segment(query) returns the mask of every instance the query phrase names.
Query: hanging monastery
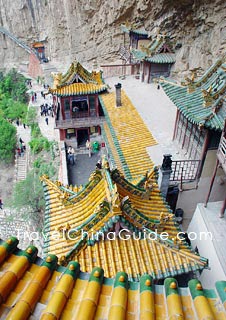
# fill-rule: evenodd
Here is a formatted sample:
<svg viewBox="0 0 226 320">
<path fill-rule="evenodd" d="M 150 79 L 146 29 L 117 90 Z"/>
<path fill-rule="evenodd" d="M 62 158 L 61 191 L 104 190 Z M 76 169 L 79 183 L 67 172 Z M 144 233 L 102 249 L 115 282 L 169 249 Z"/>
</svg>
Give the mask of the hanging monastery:
<svg viewBox="0 0 226 320">
<path fill-rule="evenodd" d="M 108 93 L 108 87 L 104 82 L 100 72 L 89 72 L 75 60 L 65 75 L 56 73 L 53 86 L 50 90 L 53 96 L 56 119 L 56 127 L 60 132 L 60 139 L 77 147 L 87 139 L 91 141 L 101 135 L 104 137 L 110 158 L 103 157 L 101 166 L 92 173 L 86 185 L 80 187 L 63 185 L 60 181 L 53 182 L 46 176 L 42 177 L 46 203 L 45 222 L 44 260 L 38 257 L 37 249 L 31 245 L 25 250 L 18 249 L 18 240 L 13 237 L 0 242 L 0 319 L 46 319 L 106 320 L 125 319 L 132 320 L 194 319 L 226 320 L 226 281 L 218 281 L 215 288 L 206 290 L 197 278 L 198 274 L 208 267 L 208 260 L 193 251 L 184 239 L 178 239 L 177 235 L 180 230 L 172 212 L 158 188 L 158 170 L 147 154 L 146 147 L 154 145 L 158 143 L 148 130 L 124 91 L 119 90 L 117 94 L 120 102 L 116 107 L 115 93 Z M 225 61 L 220 60 L 199 80 L 189 79 L 186 84 L 177 84 L 163 79 L 159 80 L 163 88 L 178 108 L 174 137 L 183 143 L 189 152 L 196 152 L 202 155 L 202 148 L 208 149 L 210 143 L 214 143 L 212 131 L 222 129 L 225 116 L 225 102 L 222 97 L 225 93 Z M 142 58 L 143 80 L 149 82 L 153 68 L 149 68 L 148 64 L 165 64 L 166 66 L 155 67 L 156 72 L 169 73 L 174 57 L 169 45 L 160 37 L 147 48 L 151 51 L 158 47 L 159 51 L 153 51 L 152 58 Z M 196 151 L 190 151 L 190 140 L 186 140 L 187 130 L 191 140 L 198 140 Z M 134 53 L 138 60 L 142 57 L 138 47 Z M 164 239 L 159 235 L 163 232 L 168 233 L 168 238 Z M 181 279 L 186 279 L 186 286 L 180 287 Z M 197 133 L 198 127 L 207 129 L 202 133 Z M 115 234 L 115 239 L 110 240 L 106 235 Z M 137 240 L 132 237 L 134 234 L 142 239 Z M 129 238 L 124 241 L 118 234 Z M 186 130 L 181 130 L 185 124 Z"/>
</svg>

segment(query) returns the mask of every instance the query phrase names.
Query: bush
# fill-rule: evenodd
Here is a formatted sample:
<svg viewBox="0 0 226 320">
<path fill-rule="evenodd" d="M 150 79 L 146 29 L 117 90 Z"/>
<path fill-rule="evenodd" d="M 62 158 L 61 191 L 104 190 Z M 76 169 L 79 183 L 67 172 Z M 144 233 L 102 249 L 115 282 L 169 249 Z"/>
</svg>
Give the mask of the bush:
<svg viewBox="0 0 226 320">
<path fill-rule="evenodd" d="M 39 138 L 37 137 L 41 138 L 42 136 L 40 129 L 40 128 L 37 122 L 34 122 L 31 126 L 31 134 L 32 138 Z"/>
<path fill-rule="evenodd" d="M 36 113 L 37 113 L 35 108 L 29 108 L 28 113 L 27 111 L 27 115 L 26 124 L 32 128 L 33 124 L 34 125 L 36 121 Z"/>
<path fill-rule="evenodd" d="M 49 151 L 50 149 L 50 143 L 47 139 L 43 137 L 38 137 L 40 138 L 33 138 L 29 143 L 31 149 L 34 154 L 36 154 L 42 151 L 43 150 Z"/>
<path fill-rule="evenodd" d="M 8 163 L 12 161 L 13 160 L 14 152 L 16 145 L 16 128 L 10 123 L 6 120 L 2 118 L 0 120 L 0 133 L 1 131 L 0 138 L 0 160 Z"/>
<path fill-rule="evenodd" d="M 38 167 L 32 169 L 28 174 L 26 179 L 17 183 L 14 188 L 12 197 L 6 204 L 12 206 L 18 209 L 26 208 L 28 209 L 24 210 L 23 218 L 30 220 L 41 227 L 43 217 L 43 213 L 45 208 L 45 201 L 44 190 L 40 178 L 41 175 L 45 174 L 52 178 L 56 173 L 56 171 L 52 164 L 46 163 L 39 157 L 39 161 L 37 158 L 36 166 L 38 162 Z"/>
<path fill-rule="evenodd" d="M 2 92 L 6 97 L 22 103 L 27 103 L 29 99 L 29 97 L 27 93 L 26 78 L 22 75 L 18 73 L 15 69 L 10 70 L 6 75 L 1 74 L 0 88 L 0 92 Z"/>
</svg>

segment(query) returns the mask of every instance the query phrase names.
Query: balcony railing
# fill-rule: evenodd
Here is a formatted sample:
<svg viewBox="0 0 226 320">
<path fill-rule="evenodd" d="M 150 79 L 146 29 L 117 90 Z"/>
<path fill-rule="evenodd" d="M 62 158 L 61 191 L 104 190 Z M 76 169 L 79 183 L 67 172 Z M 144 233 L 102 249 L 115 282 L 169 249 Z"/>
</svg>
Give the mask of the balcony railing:
<svg viewBox="0 0 226 320">
<path fill-rule="evenodd" d="M 172 161 L 172 172 L 170 177 L 170 181 L 178 181 L 182 182 L 195 181 L 198 177 L 199 170 L 200 166 L 200 160 L 178 160 L 176 161 Z"/>
<path fill-rule="evenodd" d="M 104 123 L 105 117 L 101 117 L 103 116 L 99 117 L 79 117 L 68 119 L 62 120 L 64 119 L 58 120 L 56 120 L 55 124 L 55 128 L 60 129 L 78 128 L 85 127 L 90 127 L 100 125 Z"/>
<path fill-rule="evenodd" d="M 224 171 L 226 174 L 226 137 L 222 136 L 217 153 L 217 157 L 220 163 L 221 164 Z"/>
</svg>

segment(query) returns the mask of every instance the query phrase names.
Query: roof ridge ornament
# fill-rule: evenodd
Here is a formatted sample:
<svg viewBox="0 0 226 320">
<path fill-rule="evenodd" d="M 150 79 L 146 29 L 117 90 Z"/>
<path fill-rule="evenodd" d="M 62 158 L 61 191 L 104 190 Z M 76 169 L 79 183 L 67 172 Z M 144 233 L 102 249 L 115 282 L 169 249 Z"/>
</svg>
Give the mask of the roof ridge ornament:
<svg viewBox="0 0 226 320">
<path fill-rule="evenodd" d="M 204 99 L 203 105 L 204 107 L 208 107 L 212 105 L 214 101 L 214 97 L 212 95 L 212 84 L 207 90 L 203 89 L 202 90 L 203 99 Z"/>
<path fill-rule="evenodd" d="M 183 86 L 187 86 L 187 92 L 190 93 L 194 92 L 196 87 L 196 83 L 195 79 L 197 78 L 197 73 L 194 69 L 191 74 L 191 75 L 190 79 L 189 77 L 185 77 L 185 81 L 181 81 L 181 85 Z"/>
</svg>

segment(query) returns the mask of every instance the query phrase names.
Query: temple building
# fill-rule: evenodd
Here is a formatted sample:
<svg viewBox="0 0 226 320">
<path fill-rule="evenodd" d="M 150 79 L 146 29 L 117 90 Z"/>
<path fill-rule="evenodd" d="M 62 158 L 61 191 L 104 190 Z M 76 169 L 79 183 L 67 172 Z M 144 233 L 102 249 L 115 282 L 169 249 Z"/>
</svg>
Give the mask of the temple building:
<svg viewBox="0 0 226 320">
<path fill-rule="evenodd" d="M 160 80 L 161 85 L 167 95 L 177 107 L 177 114 L 176 118 L 173 139 L 177 141 L 186 154 L 189 159 L 196 159 L 201 161 L 200 174 L 205 160 L 208 156 L 209 152 L 215 150 L 215 154 L 218 148 L 226 116 L 226 105 L 225 101 L 226 81 L 226 71 L 225 57 L 219 59 L 207 70 L 201 78 L 197 79 L 194 72 L 190 78 L 187 77 L 185 81 L 181 83 L 174 82 L 163 79 Z"/>
<path fill-rule="evenodd" d="M 169 77 L 172 65 L 175 63 L 175 55 L 169 38 L 165 35 L 160 35 L 160 34 L 152 39 L 138 42 L 138 48 L 134 49 L 131 51 L 133 58 L 136 62 L 136 63 L 140 63 L 140 78 L 142 82 L 150 83 L 154 81 L 152 80 L 161 77 L 159 76 Z"/>
<path fill-rule="evenodd" d="M 25 250 L 18 249 L 18 240 L 12 237 L 4 241 L 0 241 L 0 319 L 9 319 L 25 320 L 32 319 L 37 320 L 57 319 L 68 320 L 86 320 L 145 319 L 162 320 L 169 319 L 194 320 L 199 319 L 224 320 L 226 316 L 226 281 L 218 281 L 214 287 L 208 290 L 204 289 L 199 280 L 193 279 L 188 282 L 188 286 L 180 288 L 176 279 L 171 277 L 164 280 L 164 284 L 160 285 L 154 284 L 152 276 L 148 274 L 142 275 L 139 282 L 130 281 L 127 274 L 122 271 L 117 273 L 114 279 L 106 277 L 103 269 L 99 267 L 93 267 L 90 273 L 82 272 L 79 263 L 70 261 L 67 267 L 59 266 L 57 256 L 49 254 L 42 260 L 37 255 L 37 248 L 31 245 Z"/>
<path fill-rule="evenodd" d="M 101 72 L 94 71 L 90 73 L 79 62 L 74 61 L 70 66 L 67 72 L 63 75 L 60 73 L 55 74 L 53 88 L 48 92 L 52 93 L 55 109 L 55 128 L 60 130 L 60 140 L 65 142 L 76 148 L 85 146 L 87 140 L 91 141 L 93 140 L 97 140 L 101 133 L 101 128 L 100 126 L 103 121 L 104 117 L 103 111 L 99 102 L 99 93 L 106 91 L 108 87 L 104 82 L 101 75 Z"/>
<path fill-rule="evenodd" d="M 32 44 L 32 47 L 36 53 L 36 55 L 40 61 L 46 62 L 48 61 L 46 57 L 45 56 L 45 46 L 43 42 L 41 40 L 40 42 L 36 42 Z"/>
<path fill-rule="evenodd" d="M 119 100 L 117 106 L 114 92 L 101 95 L 100 102 L 104 112 L 106 120 L 102 128 L 107 150 L 106 156 L 102 158 L 102 163 L 91 175 L 88 183 L 82 187 L 64 185 L 59 181 L 55 182 L 51 181 L 46 176 L 42 177 L 45 193 L 46 205 L 45 222 L 45 253 L 57 254 L 61 264 L 66 265 L 72 260 L 79 262 L 83 271 L 90 272 L 97 266 L 103 268 L 107 277 L 114 278 L 117 272 L 124 270 L 132 281 L 138 281 L 143 273 L 150 273 L 155 281 L 161 281 L 168 276 L 177 277 L 179 282 L 181 275 L 187 275 L 188 279 L 208 266 L 208 261 L 193 252 L 186 241 L 178 239 L 177 235 L 180 230 L 172 212 L 161 193 L 158 186 L 158 170 L 154 165 L 147 153 L 146 147 L 157 143 L 146 127 L 138 113 L 124 92 L 120 91 L 118 95 Z M 166 232 L 167 239 L 161 239 L 161 232 Z M 55 231 L 58 237 L 53 237 Z M 127 238 L 127 240 L 120 238 L 120 236 Z M 146 238 L 154 236 L 152 240 Z"/>
<path fill-rule="evenodd" d="M 172 41 L 164 34 L 159 34 L 155 36 L 151 36 L 144 28 L 137 28 L 136 25 L 122 25 L 121 27 L 124 36 L 123 41 L 123 46 L 122 44 L 119 51 L 121 58 L 126 62 L 132 64 L 132 74 L 139 75 L 141 82 L 151 83 L 155 78 L 159 78 L 160 76 L 169 77 L 172 65 L 175 63 L 175 56 Z M 127 40 L 126 42 L 126 34 L 130 35 L 129 36 L 129 45 Z"/>
<path fill-rule="evenodd" d="M 123 33 L 123 38 L 124 46 L 128 40 L 126 39 L 126 35 L 130 36 L 129 37 L 129 48 L 130 50 L 139 48 L 138 47 L 139 41 L 148 39 L 148 32 L 142 27 L 139 28 L 135 25 L 123 24 L 125 25 L 121 25 L 121 29 Z"/>
<path fill-rule="evenodd" d="M 45 219 L 45 252 L 57 255 L 64 266 L 70 261 L 74 260 L 79 262 L 83 271 L 90 272 L 95 265 L 103 268 L 107 277 L 114 277 L 118 271 L 124 270 L 130 279 L 137 282 L 143 273 L 151 274 L 154 279 L 159 280 L 169 276 L 178 276 L 185 273 L 191 273 L 202 270 L 208 266 L 208 261 L 192 252 L 185 241 L 181 241 L 177 235 L 180 230 L 169 207 L 162 197 L 158 189 L 155 168 L 138 182 L 135 186 L 123 177 L 117 169 L 110 170 L 108 162 L 103 159 L 102 168 L 91 175 L 89 183 L 81 189 L 67 187 L 58 182 L 54 183 L 44 176 L 42 180 L 44 185 L 47 207 Z M 166 240 L 161 238 L 161 232 L 165 232 Z M 53 238 L 55 232 L 59 232 L 59 237 Z"/>
</svg>

